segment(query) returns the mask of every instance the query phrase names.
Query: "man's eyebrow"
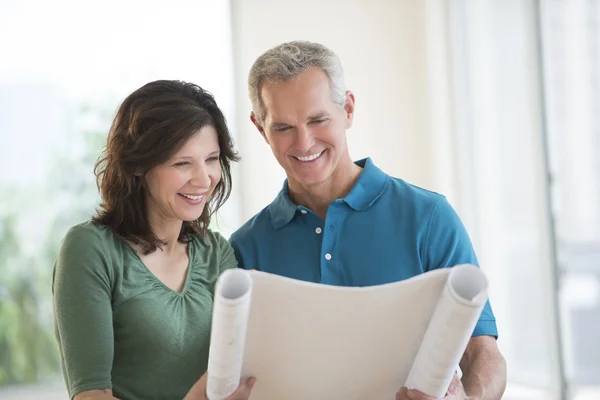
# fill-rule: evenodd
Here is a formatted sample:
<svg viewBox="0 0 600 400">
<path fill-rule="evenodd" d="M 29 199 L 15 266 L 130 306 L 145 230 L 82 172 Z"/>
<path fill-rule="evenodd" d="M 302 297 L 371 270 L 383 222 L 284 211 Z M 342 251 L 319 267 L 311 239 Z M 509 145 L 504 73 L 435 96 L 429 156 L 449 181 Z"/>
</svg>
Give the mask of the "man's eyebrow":
<svg viewBox="0 0 600 400">
<path fill-rule="evenodd" d="M 290 127 L 291 125 L 287 123 L 283 122 L 273 122 L 270 124 L 270 128 L 273 129 L 279 128 Z"/>
<path fill-rule="evenodd" d="M 322 119 L 328 116 L 329 115 L 325 112 L 319 112 L 314 114 L 313 114 L 309 116 L 308 120 L 317 120 Z"/>
</svg>

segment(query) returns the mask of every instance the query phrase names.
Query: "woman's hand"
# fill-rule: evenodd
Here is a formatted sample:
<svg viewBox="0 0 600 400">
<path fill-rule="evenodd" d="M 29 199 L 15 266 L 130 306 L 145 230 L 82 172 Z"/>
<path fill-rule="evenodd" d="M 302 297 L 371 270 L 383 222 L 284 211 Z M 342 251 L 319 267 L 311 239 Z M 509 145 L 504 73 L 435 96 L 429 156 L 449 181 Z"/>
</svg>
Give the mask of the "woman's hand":
<svg viewBox="0 0 600 400">
<path fill-rule="evenodd" d="M 119 400 L 113 396 L 112 389 L 105 389 L 103 390 L 94 390 L 82 392 L 77 394 L 74 398 L 74 400 Z"/>
<path fill-rule="evenodd" d="M 226 398 L 226 400 L 248 400 L 252 389 L 256 381 L 256 378 L 246 378 L 241 381 L 236 391 Z M 191 389 L 185 397 L 184 400 L 209 400 L 206 394 L 207 380 L 207 373 L 205 373 L 196 383 Z"/>
<path fill-rule="evenodd" d="M 250 396 L 252 388 L 256 382 L 256 378 L 250 377 L 252 378 L 248 378 L 241 380 L 240 384 L 234 393 L 226 398 L 225 400 L 248 400 Z"/>
<path fill-rule="evenodd" d="M 79 398 L 79 400 L 120 400 L 110 395 L 106 395 L 102 394 L 100 395 L 88 396 Z"/>
</svg>

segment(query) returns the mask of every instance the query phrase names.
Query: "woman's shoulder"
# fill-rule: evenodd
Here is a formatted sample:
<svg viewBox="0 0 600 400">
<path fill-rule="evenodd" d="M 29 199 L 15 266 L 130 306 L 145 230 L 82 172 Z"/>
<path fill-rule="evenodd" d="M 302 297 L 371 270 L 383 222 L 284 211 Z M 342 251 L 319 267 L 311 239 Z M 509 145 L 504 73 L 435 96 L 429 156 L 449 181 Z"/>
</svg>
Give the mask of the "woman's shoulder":
<svg viewBox="0 0 600 400">
<path fill-rule="evenodd" d="M 72 226 L 66 233 L 59 249 L 55 266 L 55 274 L 59 282 L 67 279 L 71 281 L 96 279 L 101 276 L 107 286 L 114 275 L 115 257 L 118 251 L 116 239 L 110 228 L 92 221 L 86 221 Z"/>
<path fill-rule="evenodd" d="M 96 223 L 92 220 L 88 220 L 72 226 L 66 232 L 63 242 L 72 242 L 92 244 L 97 243 L 102 243 L 106 245 L 107 243 L 114 242 L 115 237 L 110 228 L 104 225 Z"/>
<path fill-rule="evenodd" d="M 203 234 L 198 234 L 192 235 L 191 242 L 191 246 L 194 252 L 198 254 L 202 254 L 216 262 L 220 265 L 224 262 L 227 263 L 233 263 L 231 260 L 235 258 L 234 250 L 230 243 L 221 232 L 209 229 Z"/>
<path fill-rule="evenodd" d="M 204 233 L 200 233 L 191 235 L 190 240 L 194 246 L 204 250 L 214 249 L 217 250 L 221 250 L 225 247 L 229 247 L 229 243 L 225 237 L 218 231 L 209 229 Z"/>
<path fill-rule="evenodd" d="M 214 285 L 218 277 L 224 270 L 238 266 L 233 248 L 221 232 L 212 230 L 208 230 L 203 234 L 192 235 L 191 239 L 190 254 L 195 265 L 202 267 L 193 269 L 196 277 L 200 277 L 202 282 L 210 282 L 209 289 L 214 294 Z"/>
<path fill-rule="evenodd" d="M 122 246 L 120 241 L 109 227 L 89 220 L 72 226 L 68 229 L 61 243 L 59 254 L 81 258 L 94 256 L 95 259 L 99 256 L 103 258 L 120 251 Z"/>
</svg>

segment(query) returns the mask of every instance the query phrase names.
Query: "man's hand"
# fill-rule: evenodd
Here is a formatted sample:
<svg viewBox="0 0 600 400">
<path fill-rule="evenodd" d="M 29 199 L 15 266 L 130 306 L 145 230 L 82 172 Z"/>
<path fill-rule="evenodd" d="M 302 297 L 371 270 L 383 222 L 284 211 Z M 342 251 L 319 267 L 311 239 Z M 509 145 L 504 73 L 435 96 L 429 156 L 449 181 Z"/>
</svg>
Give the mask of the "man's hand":
<svg viewBox="0 0 600 400">
<path fill-rule="evenodd" d="M 457 374 L 455 374 L 450 384 L 446 396 L 442 398 L 445 400 L 471 400 L 466 394 L 463 386 Z M 396 396 L 396 400 L 439 400 L 435 398 L 428 396 L 417 390 L 409 390 L 405 387 L 402 387 Z"/>
</svg>

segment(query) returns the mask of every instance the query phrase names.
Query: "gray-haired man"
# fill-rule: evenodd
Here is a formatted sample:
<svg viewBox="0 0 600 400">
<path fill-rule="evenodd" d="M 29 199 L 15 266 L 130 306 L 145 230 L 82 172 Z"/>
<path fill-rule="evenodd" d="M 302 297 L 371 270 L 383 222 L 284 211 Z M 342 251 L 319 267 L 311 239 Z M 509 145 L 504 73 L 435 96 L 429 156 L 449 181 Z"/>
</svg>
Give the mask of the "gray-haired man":
<svg viewBox="0 0 600 400">
<path fill-rule="evenodd" d="M 240 267 L 265 271 L 303 280 L 341 286 L 367 286 L 398 281 L 438 268 L 445 268 L 464 263 L 478 264 L 470 239 L 459 217 L 444 197 L 388 175 L 376 167 L 369 158 L 354 162 L 350 156 L 346 140 L 346 130 L 351 127 L 355 110 L 355 96 L 345 86 L 340 60 L 330 49 L 316 43 L 298 41 L 282 44 L 267 51 L 256 60 L 250 72 L 248 83 L 253 110 L 250 118 L 287 174 L 281 193 L 273 201 L 232 235 L 231 239 Z M 494 316 L 488 302 L 483 311 L 460 363 L 463 374 L 462 381 L 455 377 L 445 399 L 501 399 L 506 383 L 506 364 L 496 344 L 497 330 Z M 432 399 L 419 392 L 400 388 L 396 399 Z"/>
</svg>

